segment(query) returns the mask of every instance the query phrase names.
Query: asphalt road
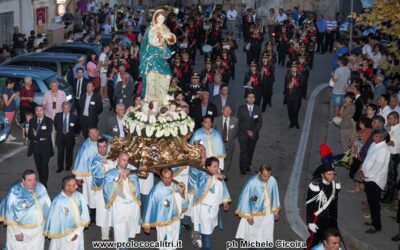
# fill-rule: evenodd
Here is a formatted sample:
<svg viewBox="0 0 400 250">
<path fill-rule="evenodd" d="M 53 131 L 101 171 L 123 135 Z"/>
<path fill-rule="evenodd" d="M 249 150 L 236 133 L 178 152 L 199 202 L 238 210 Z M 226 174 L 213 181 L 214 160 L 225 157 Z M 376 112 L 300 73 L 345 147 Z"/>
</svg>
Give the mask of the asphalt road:
<svg viewBox="0 0 400 250">
<path fill-rule="evenodd" d="M 263 125 L 258 143 L 256 148 L 253 163 L 254 172 L 259 164 L 268 164 L 272 166 L 274 175 L 278 182 L 282 209 L 284 198 L 300 136 L 301 130 L 289 129 L 286 106 L 283 105 L 283 82 L 287 69 L 279 66 L 275 70 L 276 78 L 272 107 L 263 114 Z M 226 249 L 226 242 L 234 239 L 239 221 L 239 218 L 234 215 L 236 204 L 241 188 L 248 176 L 239 175 L 239 146 L 237 142 L 234 157 L 227 184 L 232 200 L 231 209 L 226 213 L 222 212 L 224 227 L 222 231 L 216 228 L 213 234 L 213 249 Z M 19 181 L 22 171 L 29 168 L 35 168 L 32 158 L 26 157 L 26 150 L 23 145 L 8 144 L 2 143 L 0 147 L 0 198 L 4 195 L 14 182 Z M 309 80 L 309 93 L 320 83 L 325 82 L 329 79 L 331 55 L 327 54 L 322 56 L 315 54 L 315 65 L 311 72 Z M 238 62 L 236 66 L 236 79 L 230 83 L 230 91 L 238 101 L 243 102 L 243 78 L 247 70 L 245 54 L 241 48 L 241 43 L 237 52 Z M 281 218 L 275 225 L 275 240 L 301 240 L 291 230 L 283 210 Z M 49 193 L 52 198 L 61 190 L 61 179 L 70 172 L 56 173 L 56 157 L 53 157 L 50 162 Z M 93 249 L 91 242 L 100 239 L 100 228 L 93 225 L 85 233 L 85 243 L 86 249 Z M 183 229 L 182 233 L 183 249 L 194 249 L 191 240 L 189 231 Z M 156 234 L 154 229 L 150 235 L 140 234 L 134 239 L 140 241 L 156 241 Z M 99 127 L 103 132 L 107 117 L 113 115 L 107 108 L 101 115 Z M 5 243 L 6 227 L 0 227 L 0 245 Z M 306 189 L 307 170 L 303 172 L 300 190 Z M 300 118 L 302 122 L 307 101 L 303 101 L 301 110 Z M 196 69 L 201 69 L 203 57 L 198 56 Z M 82 139 L 80 137 L 74 150 L 77 151 Z M 15 126 L 12 134 L 16 134 L 17 129 Z M 303 201 L 304 197 L 300 197 L 298 201 Z M 299 193 L 304 196 L 304 191 Z M 303 203 L 298 206 L 303 207 Z"/>
</svg>

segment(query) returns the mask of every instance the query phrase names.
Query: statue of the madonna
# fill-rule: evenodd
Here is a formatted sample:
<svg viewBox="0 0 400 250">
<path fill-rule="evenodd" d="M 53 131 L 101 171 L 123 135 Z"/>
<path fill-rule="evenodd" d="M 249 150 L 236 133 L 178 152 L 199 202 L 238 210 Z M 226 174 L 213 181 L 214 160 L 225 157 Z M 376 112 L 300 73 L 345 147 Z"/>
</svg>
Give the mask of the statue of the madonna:
<svg viewBox="0 0 400 250">
<path fill-rule="evenodd" d="M 168 105 L 168 92 L 170 83 L 171 75 L 169 64 L 167 60 L 172 56 L 171 51 L 168 45 L 173 45 L 176 41 L 176 37 L 168 28 L 164 23 L 166 18 L 169 15 L 163 10 L 157 10 L 153 15 L 151 24 L 149 28 L 146 32 L 143 38 L 140 49 L 140 64 L 139 68 L 143 81 L 143 85 L 141 94 L 147 104 L 154 101 L 162 105 Z"/>
</svg>

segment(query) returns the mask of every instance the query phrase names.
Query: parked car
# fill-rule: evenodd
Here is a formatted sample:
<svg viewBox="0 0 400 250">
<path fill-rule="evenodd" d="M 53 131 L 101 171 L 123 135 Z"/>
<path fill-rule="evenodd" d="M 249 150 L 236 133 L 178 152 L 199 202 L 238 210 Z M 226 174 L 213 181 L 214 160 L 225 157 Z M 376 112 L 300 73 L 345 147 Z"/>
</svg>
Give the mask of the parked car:
<svg viewBox="0 0 400 250">
<path fill-rule="evenodd" d="M 39 53 L 33 53 L 23 54 L 8 60 L 0 65 L 6 65 L 25 66 L 38 68 L 42 68 L 54 71 L 55 72 L 62 76 L 65 76 L 69 68 L 68 67 L 69 64 L 75 64 L 77 59 L 80 54 L 61 53 L 51 52 L 41 52 Z"/>
<path fill-rule="evenodd" d="M 45 49 L 44 52 L 68 53 L 77 54 L 82 54 L 87 55 L 91 52 L 95 52 L 99 57 L 100 53 L 101 55 L 102 49 L 101 45 L 93 43 L 74 42 L 72 43 L 60 43 L 53 45 L 48 48 Z"/>
<path fill-rule="evenodd" d="M 0 111 L 0 143 L 5 141 L 10 133 L 11 131 L 11 127 L 9 122 L 5 116 L 3 111 Z"/>
<path fill-rule="evenodd" d="M 130 41 L 127 37 L 123 35 L 127 30 L 125 29 L 121 30 L 119 30 L 110 34 L 102 34 L 101 37 L 101 42 L 103 45 L 108 44 L 112 41 L 112 37 L 115 35 L 119 37 L 121 39 L 123 46 L 130 46 L 131 42 Z M 140 33 L 140 28 L 138 27 L 134 27 L 133 33 L 134 33 L 137 38 Z"/>
<path fill-rule="evenodd" d="M 71 103 L 71 107 L 74 107 L 74 94 L 71 87 L 67 83 L 61 76 L 54 72 L 50 70 L 23 66 L 6 66 L 0 65 L 0 89 L 3 89 L 5 85 L 5 81 L 10 77 L 15 79 L 15 90 L 19 91 L 24 83 L 24 77 L 29 75 L 32 79 L 32 87 L 35 92 L 35 94 L 33 102 L 36 104 L 41 104 L 44 94 L 50 89 L 49 85 L 52 80 L 56 80 L 59 84 L 59 89 L 64 91 L 67 97 L 67 100 Z M 18 110 L 16 116 L 16 121 L 19 126 L 19 112 Z"/>
</svg>

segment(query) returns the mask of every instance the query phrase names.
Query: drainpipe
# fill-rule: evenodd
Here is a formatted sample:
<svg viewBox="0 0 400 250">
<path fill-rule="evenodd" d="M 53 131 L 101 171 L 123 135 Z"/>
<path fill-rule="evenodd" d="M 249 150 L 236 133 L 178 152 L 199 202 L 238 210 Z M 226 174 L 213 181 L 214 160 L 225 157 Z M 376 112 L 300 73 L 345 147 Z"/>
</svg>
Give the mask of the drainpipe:
<svg viewBox="0 0 400 250">
<path fill-rule="evenodd" d="M 19 24 L 20 22 L 19 28 L 21 33 L 25 33 L 23 31 L 23 8 L 22 1 L 24 0 L 19 0 Z"/>
</svg>

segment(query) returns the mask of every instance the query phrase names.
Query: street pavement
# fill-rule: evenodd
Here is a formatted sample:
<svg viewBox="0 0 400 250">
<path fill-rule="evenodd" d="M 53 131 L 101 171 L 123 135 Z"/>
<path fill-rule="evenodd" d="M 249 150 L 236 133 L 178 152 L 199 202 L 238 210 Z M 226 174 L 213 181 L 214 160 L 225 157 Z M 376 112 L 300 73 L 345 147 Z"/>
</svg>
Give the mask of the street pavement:
<svg viewBox="0 0 400 250">
<path fill-rule="evenodd" d="M 283 105 L 283 83 L 287 68 L 277 67 L 275 72 L 276 78 L 272 107 L 268 107 L 263 116 L 263 125 L 258 143 L 255 151 L 252 170 L 256 171 L 260 164 L 267 164 L 271 166 L 278 182 L 282 211 L 280 220 L 275 225 L 275 240 L 279 239 L 292 241 L 300 239 L 291 229 L 283 209 L 283 203 L 300 136 L 301 130 L 288 128 L 289 124 L 286 106 Z M 215 229 L 213 235 L 213 249 L 226 249 L 226 242 L 235 239 L 236 230 L 240 220 L 234 213 L 241 188 L 248 177 L 239 174 L 239 146 L 237 142 L 233 162 L 228 174 L 229 178 L 227 184 L 232 200 L 231 208 L 227 213 L 221 212 L 224 225 L 224 230 Z M 26 149 L 21 150 L 22 145 L 7 144 L 3 143 L 0 147 L 0 198 L 4 195 L 15 182 L 19 180 L 24 169 L 35 168 L 32 158 L 26 157 Z M 322 56 L 315 54 L 315 65 L 310 74 L 308 94 L 310 94 L 317 85 L 327 81 L 330 75 L 330 66 L 331 55 L 327 54 Z M 243 84 L 244 75 L 247 70 L 245 54 L 242 49 L 244 44 L 240 43 L 237 52 L 236 79 L 230 82 L 230 91 L 239 102 L 244 104 L 243 97 L 244 93 Z M 50 162 L 49 193 L 52 198 L 61 190 L 61 179 L 71 172 L 56 173 L 56 157 L 53 157 Z M 310 170 L 302 173 L 299 194 L 299 212 L 304 219 L 304 202 Z M 100 229 L 93 224 L 85 233 L 85 243 L 86 249 L 93 249 L 91 242 L 100 239 Z M 183 249 L 194 249 L 190 236 L 190 231 L 182 230 Z M 100 118 L 99 129 L 104 132 L 107 118 L 114 114 L 105 108 Z M 156 241 L 156 234 L 154 229 L 150 235 L 142 233 L 134 239 L 140 241 Z M 6 227 L 0 227 L 0 245 L 5 243 Z M 302 103 L 299 120 L 303 120 L 307 100 Z M 202 67 L 202 57 L 198 55 L 196 67 L 199 71 Z M 327 118 L 327 111 L 322 104 L 319 112 L 325 113 L 323 120 Z M 81 137 L 74 148 L 76 153 L 82 141 Z M 14 125 L 13 134 L 18 136 L 20 142 L 19 132 Z M 318 150 L 313 150 L 313 154 L 318 154 Z M 316 160 L 311 166 L 315 168 Z"/>
</svg>

